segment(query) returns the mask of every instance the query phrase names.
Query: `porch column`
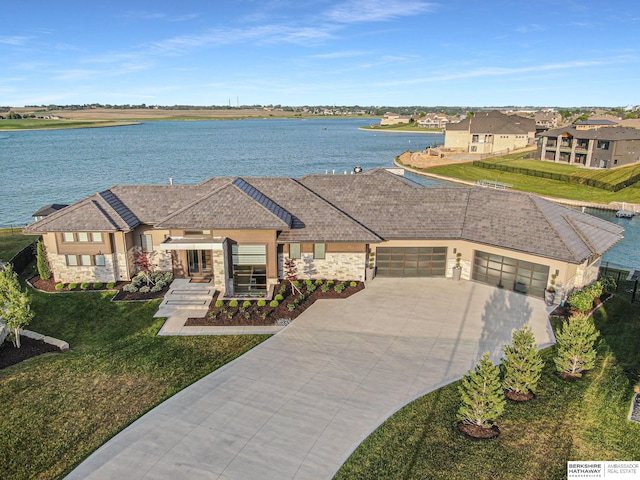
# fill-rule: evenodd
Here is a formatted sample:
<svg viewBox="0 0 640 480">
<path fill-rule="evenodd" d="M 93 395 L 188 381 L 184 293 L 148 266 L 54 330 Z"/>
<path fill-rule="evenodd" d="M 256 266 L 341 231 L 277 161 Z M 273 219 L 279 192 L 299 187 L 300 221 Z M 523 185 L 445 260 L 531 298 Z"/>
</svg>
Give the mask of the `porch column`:
<svg viewBox="0 0 640 480">
<path fill-rule="evenodd" d="M 219 247 L 215 246 L 212 250 L 212 254 L 214 287 L 222 293 L 226 292 L 226 262 L 225 247 L 227 242 L 225 241 Z"/>
</svg>

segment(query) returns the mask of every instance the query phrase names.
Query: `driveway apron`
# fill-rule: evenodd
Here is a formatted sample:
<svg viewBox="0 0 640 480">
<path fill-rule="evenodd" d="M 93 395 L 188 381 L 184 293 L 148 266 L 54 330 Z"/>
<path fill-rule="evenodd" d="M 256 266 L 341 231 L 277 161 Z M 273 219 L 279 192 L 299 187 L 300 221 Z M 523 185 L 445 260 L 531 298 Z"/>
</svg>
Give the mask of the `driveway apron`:
<svg viewBox="0 0 640 480">
<path fill-rule="evenodd" d="M 345 300 L 325 300 L 317 302 L 278 334 L 159 405 L 99 448 L 70 474 L 67 479 L 217 479 L 221 480 L 272 479 L 330 479 L 363 439 L 403 405 L 464 375 L 487 350 L 497 362 L 503 345 L 510 341 L 512 330 L 529 322 L 541 347 L 554 342 L 544 301 L 473 282 L 442 279 L 376 279 L 368 284 L 365 290 Z"/>
</svg>

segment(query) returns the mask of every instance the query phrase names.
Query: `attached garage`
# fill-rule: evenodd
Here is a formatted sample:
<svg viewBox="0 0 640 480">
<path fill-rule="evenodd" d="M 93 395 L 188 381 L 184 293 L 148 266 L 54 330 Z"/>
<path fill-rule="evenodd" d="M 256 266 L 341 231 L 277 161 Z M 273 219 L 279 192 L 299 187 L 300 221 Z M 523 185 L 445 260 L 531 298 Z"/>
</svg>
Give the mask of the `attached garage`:
<svg viewBox="0 0 640 480">
<path fill-rule="evenodd" d="M 446 272 L 447 247 L 378 247 L 376 250 L 376 275 L 384 277 L 444 277 Z"/>
<path fill-rule="evenodd" d="M 548 266 L 484 252 L 475 251 L 472 278 L 477 281 L 506 289 L 539 297 L 544 297 L 544 293 L 549 277 L 549 270 Z"/>
</svg>

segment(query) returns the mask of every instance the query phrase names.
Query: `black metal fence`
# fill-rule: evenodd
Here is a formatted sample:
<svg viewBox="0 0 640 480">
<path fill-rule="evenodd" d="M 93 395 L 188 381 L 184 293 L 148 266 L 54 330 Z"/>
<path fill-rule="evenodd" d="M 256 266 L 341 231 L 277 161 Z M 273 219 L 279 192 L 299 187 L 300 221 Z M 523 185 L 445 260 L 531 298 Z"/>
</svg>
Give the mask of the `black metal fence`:
<svg viewBox="0 0 640 480">
<path fill-rule="evenodd" d="M 525 175 L 556 180 L 568 183 L 584 185 L 608 191 L 616 192 L 640 181 L 640 169 L 635 168 L 629 177 L 616 183 L 606 182 L 591 178 L 583 177 L 579 175 L 570 175 L 518 167 L 504 163 L 500 163 L 486 162 L 479 160 L 473 162 L 473 166 L 488 169 L 492 169 Z"/>
<path fill-rule="evenodd" d="M 35 242 L 28 245 L 11 258 L 9 262 L 12 266 L 14 271 L 19 275 L 25 271 L 26 269 L 36 257 L 36 242 Z"/>
</svg>

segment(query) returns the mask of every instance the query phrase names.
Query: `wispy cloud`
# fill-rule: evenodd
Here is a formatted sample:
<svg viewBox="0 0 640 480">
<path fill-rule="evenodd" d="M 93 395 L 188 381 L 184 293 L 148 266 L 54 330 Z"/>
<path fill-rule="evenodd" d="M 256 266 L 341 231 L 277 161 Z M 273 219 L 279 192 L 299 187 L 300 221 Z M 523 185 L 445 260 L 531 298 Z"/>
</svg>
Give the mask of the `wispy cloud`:
<svg viewBox="0 0 640 480">
<path fill-rule="evenodd" d="M 521 26 L 516 29 L 517 32 L 527 34 L 527 33 L 531 33 L 538 32 L 546 30 L 546 28 L 544 25 L 536 24 L 531 24 L 527 25 Z"/>
<path fill-rule="evenodd" d="M 117 17 L 130 20 L 151 21 L 158 20 L 172 22 L 179 22 L 191 20 L 197 18 L 200 14 L 194 13 L 179 15 L 169 15 L 164 13 L 154 12 L 145 12 L 139 11 L 135 12 L 131 11 L 117 15 Z"/>
<path fill-rule="evenodd" d="M 329 59 L 350 58 L 363 56 L 371 54 L 373 52 L 368 51 L 352 50 L 347 51 L 343 51 L 331 52 L 321 54 L 309 55 L 309 58 L 322 59 Z"/>
<path fill-rule="evenodd" d="M 396 18 L 415 15 L 433 11 L 437 8 L 437 4 L 428 2 L 412 0 L 350 0 L 342 4 L 334 7 L 325 14 L 329 20 L 341 23 L 348 23 L 378 22 L 391 20 Z"/>
<path fill-rule="evenodd" d="M 25 45 L 33 37 L 27 36 L 4 36 L 0 38 L 0 44 L 19 46 Z"/>
</svg>

